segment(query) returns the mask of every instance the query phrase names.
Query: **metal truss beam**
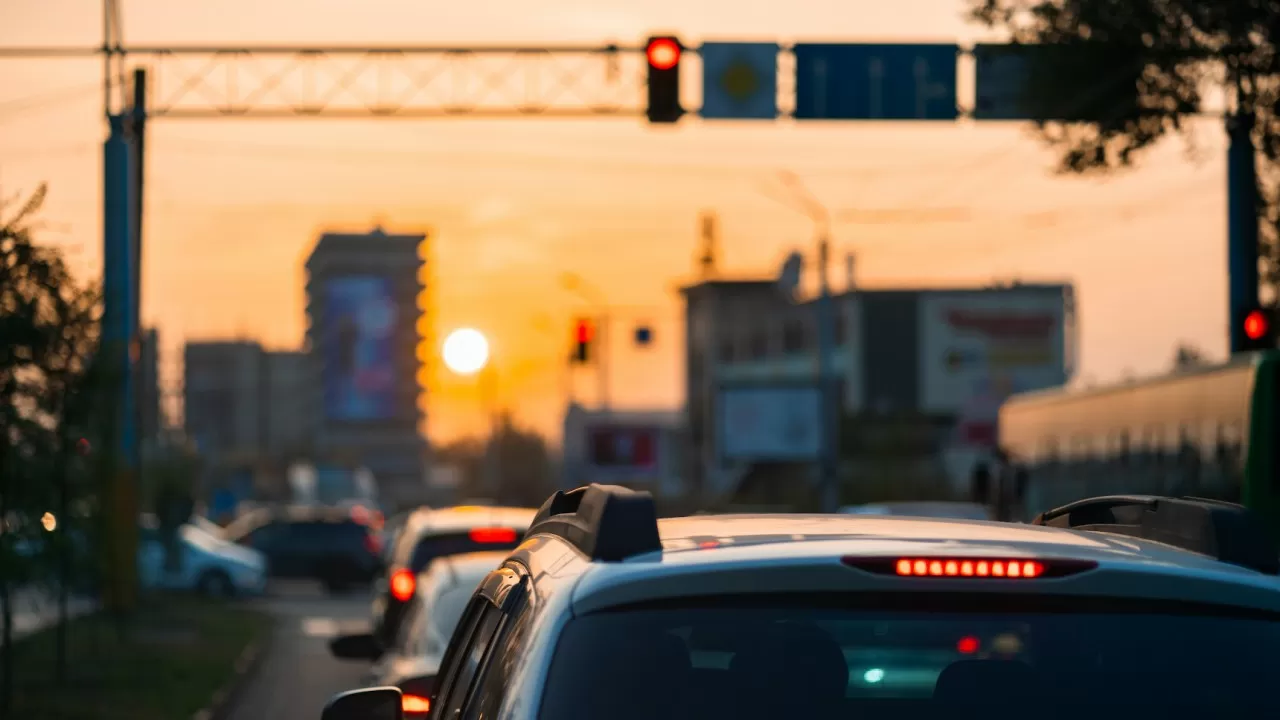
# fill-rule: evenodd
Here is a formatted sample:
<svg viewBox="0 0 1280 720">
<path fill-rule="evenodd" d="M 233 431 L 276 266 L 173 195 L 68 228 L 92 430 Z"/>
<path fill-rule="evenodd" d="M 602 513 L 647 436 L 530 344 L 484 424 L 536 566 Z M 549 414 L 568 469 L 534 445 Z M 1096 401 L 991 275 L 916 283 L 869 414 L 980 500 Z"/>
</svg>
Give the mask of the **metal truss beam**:
<svg viewBox="0 0 1280 720">
<path fill-rule="evenodd" d="M 645 99 L 645 66 L 641 47 L 602 46 L 358 47 L 258 46 L 233 47 L 19 48 L 0 49 L 0 57 L 82 57 L 104 54 L 118 79 L 128 78 L 134 67 L 147 67 L 149 85 L 147 114 L 151 117 L 186 118 L 242 117 L 247 118 L 324 117 L 328 118 L 519 117 L 533 116 L 564 117 L 643 116 Z M 109 83 L 107 108 L 128 107 L 129 82 Z"/>
</svg>

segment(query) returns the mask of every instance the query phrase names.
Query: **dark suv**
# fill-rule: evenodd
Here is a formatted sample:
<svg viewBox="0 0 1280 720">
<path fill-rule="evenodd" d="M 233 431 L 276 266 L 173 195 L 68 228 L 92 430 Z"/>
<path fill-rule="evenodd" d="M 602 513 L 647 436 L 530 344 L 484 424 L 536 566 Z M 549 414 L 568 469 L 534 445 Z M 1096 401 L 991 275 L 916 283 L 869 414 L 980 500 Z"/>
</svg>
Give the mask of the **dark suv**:
<svg viewBox="0 0 1280 720">
<path fill-rule="evenodd" d="M 340 592 L 357 585 L 367 585 L 382 572 L 381 545 L 377 531 L 349 510 L 322 508 L 284 508 L 263 510 L 241 518 L 227 527 L 225 535 L 229 540 L 261 551 L 267 558 L 270 578 L 317 579 L 331 592 Z"/>
</svg>

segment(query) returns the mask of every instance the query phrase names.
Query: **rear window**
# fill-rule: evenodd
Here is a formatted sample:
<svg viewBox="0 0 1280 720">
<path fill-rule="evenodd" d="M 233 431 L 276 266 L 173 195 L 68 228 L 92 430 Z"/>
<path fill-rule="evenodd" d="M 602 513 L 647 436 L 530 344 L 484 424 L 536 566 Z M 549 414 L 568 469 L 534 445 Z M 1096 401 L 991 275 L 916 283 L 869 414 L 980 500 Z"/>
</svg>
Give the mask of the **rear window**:
<svg viewBox="0 0 1280 720">
<path fill-rule="evenodd" d="M 1068 706 L 1091 708 L 1090 720 L 1102 717 L 1159 717 L 1187 717 L 1188 708 L 1211 709 L 1209 716 L 1197 711 L 1189 717 L 1280 717 L 1272 667 L 1280 642 L 1280 626 L 1274 618 L 1192 614 L 1180 609 L 1110 603 L 1098 608 L 1029 601 L 1016 608 L 961 609 L 967 602 L 941 602 L 928 611 L 897 602 L 866 608 L 866 596 L 844 603 L 764 602 L 748 607 L 727 604 L 621 610 L 576 617 L 564 628 L 551 665 L 540 712 L 541 720 L 685 718 L 736 720 L 747 718 L 876 718 L 933 717 L 933 712 L 953 707 L 1008 704 L 1037 709 L 1035 718 Z"/>
<path fill-rule="evenodd" d="M 507 532 L 487 532 L 479 535 L 474 539 L 469 531 L 451 534 L 429 535 L 420 539 L 414 549 L 409 568 L 416 574 L 424 571 L 431 562 L 437 558 L 467 553 L 489 551 L 508 550 L 519 546 L 524 531 L 513 529 L 503 529 Z"/>
</svg>

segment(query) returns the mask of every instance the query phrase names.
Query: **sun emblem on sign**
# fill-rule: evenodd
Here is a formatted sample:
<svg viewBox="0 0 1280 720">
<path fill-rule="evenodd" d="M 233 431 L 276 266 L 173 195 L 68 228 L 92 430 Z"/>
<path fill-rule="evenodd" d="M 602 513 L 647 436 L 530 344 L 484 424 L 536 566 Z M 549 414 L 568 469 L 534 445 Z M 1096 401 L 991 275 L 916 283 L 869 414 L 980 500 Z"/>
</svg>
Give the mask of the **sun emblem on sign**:
<svg viewBox="0 0 1280 720">
<path fill-rule="evenodd" d="M 721 88 L 731 97 L 739 101 L 747 100 L 756 93 L 759 87 L 759 80 L 756 72 L 749 62 L 738 60 L 730 65 L 722 74 L 720 80 Z"/>
</svg>

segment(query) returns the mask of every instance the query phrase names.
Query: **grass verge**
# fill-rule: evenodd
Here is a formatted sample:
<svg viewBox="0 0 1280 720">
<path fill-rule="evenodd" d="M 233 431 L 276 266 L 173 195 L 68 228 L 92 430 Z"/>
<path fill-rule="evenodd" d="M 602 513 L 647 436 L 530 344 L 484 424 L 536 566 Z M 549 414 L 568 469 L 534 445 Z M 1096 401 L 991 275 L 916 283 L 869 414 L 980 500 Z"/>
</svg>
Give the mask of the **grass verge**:
<svg viewBox="0 0 1280 720">
<path fill-rule="evenodd" d="M 205 706 L 232 677 L 236 660 L 253 642 L 267 639 L 271 621 L 263 614 L 236 604 L 188 598 L 148 598 L 133 617 L 122 623 L 102 612 L 72 620 L 67 627 L 67 675 L 60 681 L 55 677 L 56 630 L 52 627 L 14 643 L 14 717 L 56 720 L 186 720 Z"/>
</svg>

